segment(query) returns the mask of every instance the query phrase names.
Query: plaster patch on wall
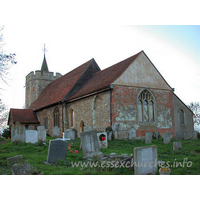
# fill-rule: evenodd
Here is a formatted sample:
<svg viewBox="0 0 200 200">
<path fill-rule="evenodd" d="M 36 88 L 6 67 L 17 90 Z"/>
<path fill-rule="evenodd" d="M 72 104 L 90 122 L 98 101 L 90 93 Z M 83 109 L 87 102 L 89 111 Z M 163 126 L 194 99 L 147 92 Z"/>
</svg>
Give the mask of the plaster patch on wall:
<svg viewBox="0 0 200 200">
<path fill-rule="evenodd" d="M 120 116 L 116 117 L 116 121 L 123 121 L 125 122 L 136 121 L 136 115 L 137 111 L 135 109 L 133 105 L 124 105 L 126 106 L 121 106 L 120 108 L 119 115 Z"/>
<path fill-rule="evenodd" d="M 161 112 L 158 116 L 158 128 L 171 128 L 172 126 L 172 121 L 171 117 L 170 108 L 165 108 L 164 110 L 163 108 L 162 114 Z"/>
</svg>

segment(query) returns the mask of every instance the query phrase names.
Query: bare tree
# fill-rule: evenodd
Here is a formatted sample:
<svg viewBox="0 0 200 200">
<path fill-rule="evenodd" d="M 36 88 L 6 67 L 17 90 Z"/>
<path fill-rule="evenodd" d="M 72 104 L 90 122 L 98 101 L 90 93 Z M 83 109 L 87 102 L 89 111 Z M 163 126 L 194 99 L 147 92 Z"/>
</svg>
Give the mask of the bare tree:
<svg viewBox="0 0 200 200">
<path fill-rule="evenodd" d="M 2 34 L 4 26 L 0 26 L 0 80 L 1 80 L 5 83 L 7 83 L 7 79 L 8 71 L 11 65 L 18 63 L 15 60 L 15 54 L 7 54 L 3 52 L 3 34 Z M 5 128 L 8 115 L 8 111 L 6 107 L 3 103 L 1 99 L 0 100 L 0 128 Z M 2 89 L 1 87 L 0 89 Z"/>
<path fill-rule="evenodd" d="M 194 113 L 193 120 L 195 125 L 199 126 L 200 124 L 200 102 L 191 102 L 188 106 L 193 112 Z"/>
</svg>

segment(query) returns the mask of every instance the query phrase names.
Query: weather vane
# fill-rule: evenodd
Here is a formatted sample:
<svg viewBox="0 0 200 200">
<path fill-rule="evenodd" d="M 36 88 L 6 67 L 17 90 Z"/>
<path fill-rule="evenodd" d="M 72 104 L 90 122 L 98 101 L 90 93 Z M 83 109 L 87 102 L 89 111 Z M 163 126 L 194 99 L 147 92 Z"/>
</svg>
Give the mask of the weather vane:
<svg viewBox="0 0 200 200">
<path fill-rule="evenodd" d="M 42 49 L 44 52 L 44 54 L 45 56 L 45 52 L 49 51 L 47 50 L 45 45 L 44 43 L 44 48 Z"/>
</svg>

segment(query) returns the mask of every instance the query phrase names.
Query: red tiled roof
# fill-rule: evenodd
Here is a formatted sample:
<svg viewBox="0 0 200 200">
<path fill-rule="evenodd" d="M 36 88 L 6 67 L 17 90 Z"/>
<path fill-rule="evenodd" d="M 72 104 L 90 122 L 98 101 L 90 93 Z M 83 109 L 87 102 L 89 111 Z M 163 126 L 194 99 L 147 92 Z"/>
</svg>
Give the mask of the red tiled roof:
<svg viewBox="0 0 200 200">
<path fill-rule="evenodd" d="M 62 101 L 64 98 L 75 84 L 83 73 L 87 68 L 89 64 L 94 60 L 92 58 L 91 60 L 78 67 L 65 75 L 59 78 L 53 82 L 48 85 L 47 86 L 42 92 L 37 99 L 33 102 L 29 108 L 36 110 L 55 104 Z"/>
<path fill-rule="evenodd" d="M 102 90 L 109 87 L 110 85 L 111 84 L 121 75 L 136 58 L 141 52 L 139 52 L 139 53 L 120 62 L 110 67 L 98 72 L 94 74 L 92 78 L 89 79 L 83 87 L 72 96 L 65 101 L 68 101 L 94 92 Z"/>
<path fill-rule="evenodd" d="M 9 115 L 8 124 L 11 122 L 14 123 L 18 122 L 17 121 L 21 123 L 22 124 L 39 124 L 39 122 L 37 118 L 36 113 L 34 113 L 32 109 L 15 109 L 11 108 L 10 111 Z"/>
</svg>

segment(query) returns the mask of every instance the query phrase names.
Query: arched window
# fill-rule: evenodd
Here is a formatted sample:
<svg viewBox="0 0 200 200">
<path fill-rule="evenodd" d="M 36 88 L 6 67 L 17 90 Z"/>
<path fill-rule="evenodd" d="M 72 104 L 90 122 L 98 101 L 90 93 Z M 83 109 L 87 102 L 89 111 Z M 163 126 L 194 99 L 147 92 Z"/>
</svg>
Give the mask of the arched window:
<svg viewBox="0 0 200 200">
<path fill-rule="evenodd" d="M 180 116 L 180 124 L 185 124 L 184 119 L 184 112 L 181 108 L 179 112 Z"/>
<path fill-rule="evenodd" d="M 75 125 L 75 114 L 73 109 L 71 108 L 69 113 L 70 123 L 70 127 L 74 127 Z"/>
<path fill-rule="evenodd" d="M 152 94 L 147 90 L 143 90 L 145 91 L 142 91 L 138 97 L 138 103 L 137 101 L 138 107 L 138 118 L 139 122 L 155 122 L 155 105 L 154 100 Z"/>
<path fill-rule="evenodd" d="M 54 111 L 54 126 L 56 126 L 60 127 L 60 115 L 58 107 L 56 107 Z"/>
</svg>

